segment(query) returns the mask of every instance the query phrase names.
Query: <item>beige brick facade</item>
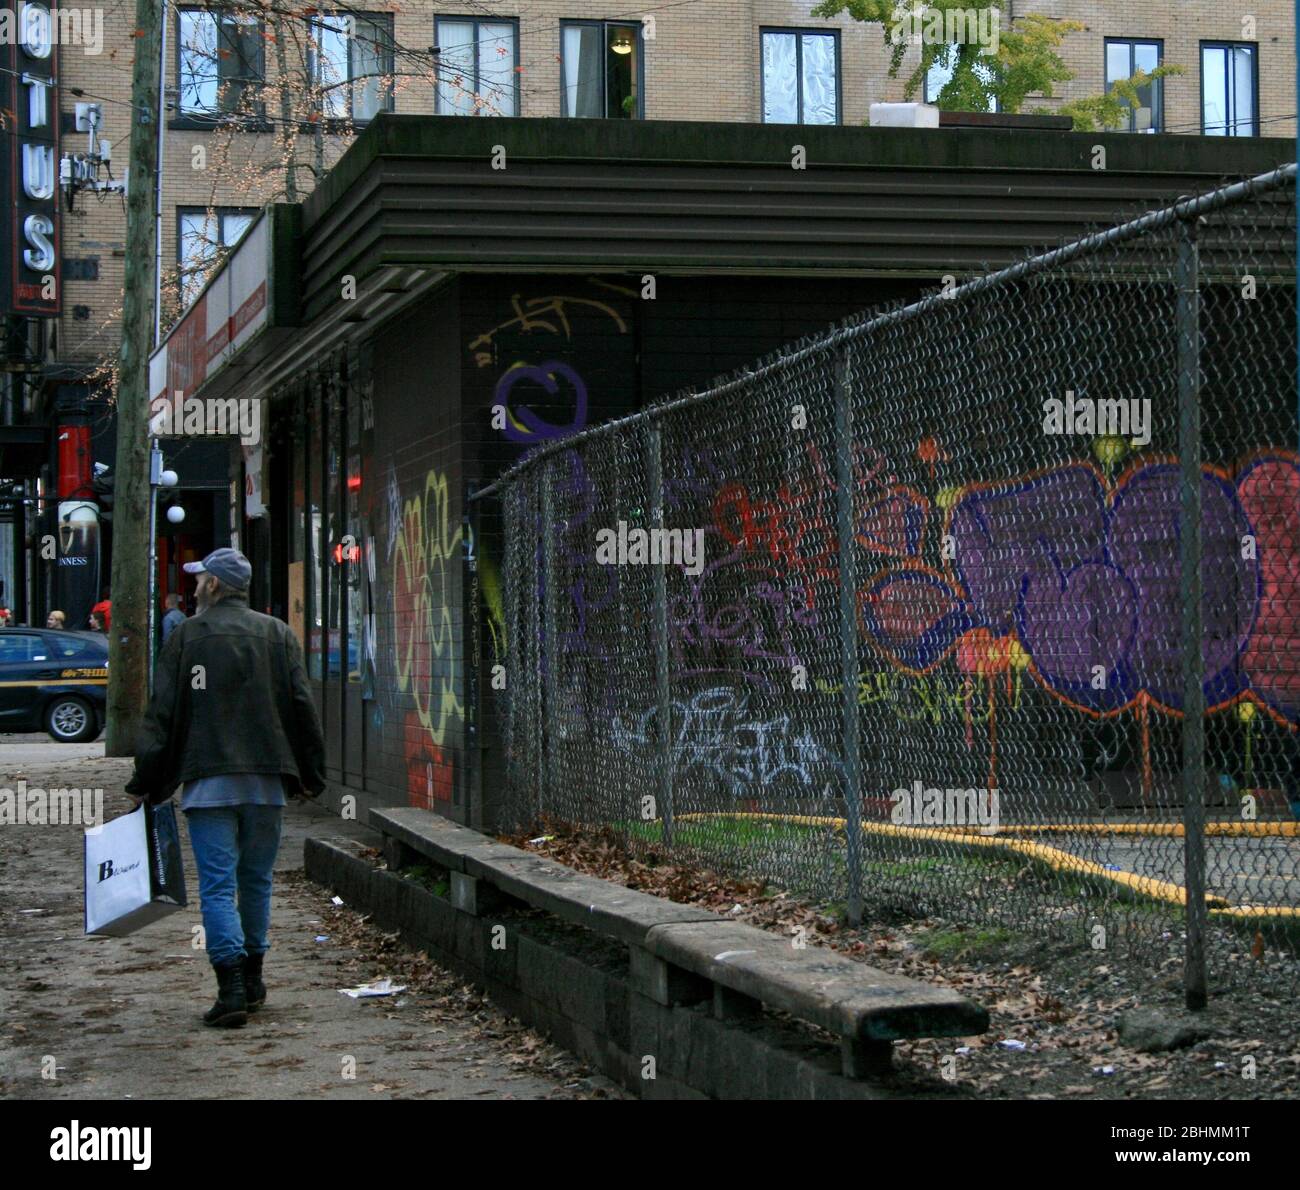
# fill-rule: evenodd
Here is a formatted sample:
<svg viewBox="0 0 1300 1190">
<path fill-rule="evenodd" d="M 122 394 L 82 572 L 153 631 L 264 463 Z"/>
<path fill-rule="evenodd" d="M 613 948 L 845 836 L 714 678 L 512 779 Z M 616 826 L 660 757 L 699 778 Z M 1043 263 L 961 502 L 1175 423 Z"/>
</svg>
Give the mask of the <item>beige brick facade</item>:
<svg viewBox="0 0 1300 1190">
<path fill-rule="evenodd" d="M 865 124 L 871 102 L 901 99 L 917 53 L 911 50 L 897 78 L 889 77 L 889 54 L 881 26 L 810 17 L 815 0 L 698 0 L 670 5 L 646 4 L 646 16 L 654 17 L 653 36 L 644 38 L 644 116 L 649 119 L 754 122 L 762 119 L 760 29 L 786 27 L 839 30 L 840 123 Z M 1104 89 L 1103 39 L 1121 37 L 1163 41 L 1164 62 L 1182 64 L 1187 73 L 1165 81 L 1165 127 L 1172 132 L 1200 132 L 1200 42 L 1245 41 L 1258 44 L 1258 108 L 1262 135 L 1295 136 L 1295 30 L 1290 0 L 1023 0 L 1010 6 L 1012 15 L 1032 11 L 1085 24 L 1065 40 L 1063 57 L 1076 76 L 1053 101 L 1029 99 L 1025 111 L 1099 93 Z M 614 18 L 628 6 L 581 0 L 508 0 L 466 3 L 405 0 L 392 18 L 398 52 L 395 107 L 398 112 L 432 114 L 436 108 L 431 57 L 436 15 L 516 19 L 520 111 L 525 117 L 561 116 L 561 20 Z M 167 128 L 163 163 L 164 269 L 176 267 L 178 211 L 182 207 L 254 208 L 286 196 L 285 170 L 257 168 L 276 159 L 276 134 Z M 98 280 L 67 279 L 56 354 L 65 361 L 89 363 L 117 351 L 125 234 L 125 209 L 120 199 L 81 194 L 63 218 L 63 257 L 98 259 Z M 104 133 L 113 143 L 114 170 L 120 175 L 128 160 L 128 107 L 133 46 L 128 4 L 106 10 L 103 53 L 89 56 L 73 45 L 61 48 L 61 107 L 70 113 L 78 99 L 72 87 L 104 101 Z M 311 130 L 299 133 L 297 159 L 309 166 L 314 157 Z M 175 87 L 175 10 L 169 22 L 168 86 Z M 344 137 L 327 136 L 324 152 L 327 167 L 347 143 Z M 64 134 L 64 151 L 84 150 L 84 134 Z M 276 50 L 269 40 L 264 51 L 268 78 L 274 81 Z M 299 196 L 312 186 L 312 175 L 299 170 Z M 267 97 L 269 114 L 277 116 L 279 100 L 273 87 Z M 378 1 L 367 9 L 386 11 Z"/>
</svg>

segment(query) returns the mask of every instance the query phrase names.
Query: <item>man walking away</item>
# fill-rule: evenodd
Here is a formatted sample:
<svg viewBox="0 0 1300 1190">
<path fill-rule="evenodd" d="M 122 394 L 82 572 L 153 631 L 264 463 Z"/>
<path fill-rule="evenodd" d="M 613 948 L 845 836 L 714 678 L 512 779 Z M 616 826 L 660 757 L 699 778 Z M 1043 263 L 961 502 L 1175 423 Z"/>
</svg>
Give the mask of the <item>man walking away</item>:
<svg viewBox="0 0 1300 1190">
<path fill-rule="evenodd" d="M 203 1019 L 207 1025 L 241 1026 L 266 997 L 261 971 L 268 942 L 273 865 L 278 849 L 286 790 L 317 795 L 324 789 L 324 742 L 297 639 L 284 622 L 248 609 L 249 562 L 241 552 L 223 547 L 184 569 L 198 575 L 197 614 L 176 626 L 162 648 L 154 674 L 154 692 L 137 742 L 135 770 L 126 792 L 157 805 L 183 786 L 181 808 L 186 815 L 196 864 L 208 956 L 218 980 L 218 999 Z"/>
<path fill-rule="evenodd" d="M 172 632 L 177 627 L 185 621 L 186 616 L 179 606 L 179 595 L 175 593 L 168 593 L 164 600 L 165 613 L 161 625 L 162 643 L 165 645 Z"/>
</svg>

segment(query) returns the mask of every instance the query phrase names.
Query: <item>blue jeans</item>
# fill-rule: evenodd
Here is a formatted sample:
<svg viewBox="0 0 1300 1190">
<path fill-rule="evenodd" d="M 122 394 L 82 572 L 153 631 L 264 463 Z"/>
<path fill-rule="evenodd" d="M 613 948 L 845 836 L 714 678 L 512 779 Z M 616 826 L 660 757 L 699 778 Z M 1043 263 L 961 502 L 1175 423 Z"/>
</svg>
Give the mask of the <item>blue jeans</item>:
<svg viewBox="0 0 1300 1190">
<path fill-rule="evenodd" d="M 267 951 L 271 908 L 272 872 L 280 841 L 282 806 L 245 805 L 191 809 L 186 815 L 199 881 L 199 891 L 208 958 L 213 965 L 224 964 L 248 954 L 259 954 Z"/>
</svg>

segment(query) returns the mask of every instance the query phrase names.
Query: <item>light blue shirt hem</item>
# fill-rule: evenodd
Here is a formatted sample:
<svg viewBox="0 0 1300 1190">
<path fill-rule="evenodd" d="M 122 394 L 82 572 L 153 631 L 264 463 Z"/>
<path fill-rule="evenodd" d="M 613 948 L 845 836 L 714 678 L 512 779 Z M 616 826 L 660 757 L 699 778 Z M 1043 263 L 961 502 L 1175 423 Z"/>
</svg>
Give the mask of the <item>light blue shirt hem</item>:
<svg viewBox="0 0 1300 1190">
<path fill-rule="evenodd" d="M 202 778 L 185 783 L 182 790 L 181 807 L 183 812 L 193 809 L 227 807 L 249 804 L 257 805 L 282 806 L 286 804 L 282 778 L 279 774 L 240 774 L 224 774 Z"/>
</svg>

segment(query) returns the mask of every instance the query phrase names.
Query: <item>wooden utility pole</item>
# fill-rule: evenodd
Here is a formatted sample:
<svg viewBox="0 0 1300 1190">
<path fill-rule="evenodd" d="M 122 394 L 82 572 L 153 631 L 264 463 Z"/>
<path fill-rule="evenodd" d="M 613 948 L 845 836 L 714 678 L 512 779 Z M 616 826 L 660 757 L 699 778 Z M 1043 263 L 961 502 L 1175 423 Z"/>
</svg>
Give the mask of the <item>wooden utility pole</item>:
<svg viewBox="0 0 1300 1190">
<path fill-rule="evenodd" d="M 154 256 L 154 181 L 158 165 L 156 123 L 159 106 L 162 0 L 137 0 L 135 25 L 122 338 L 117 399 L 117 436 L 111 579 L 111 607 L 106 755 L 131 756 L 148 693 L 148 601 L 150 466 L 148 360 L 153 340 Z"/>
</svg>

